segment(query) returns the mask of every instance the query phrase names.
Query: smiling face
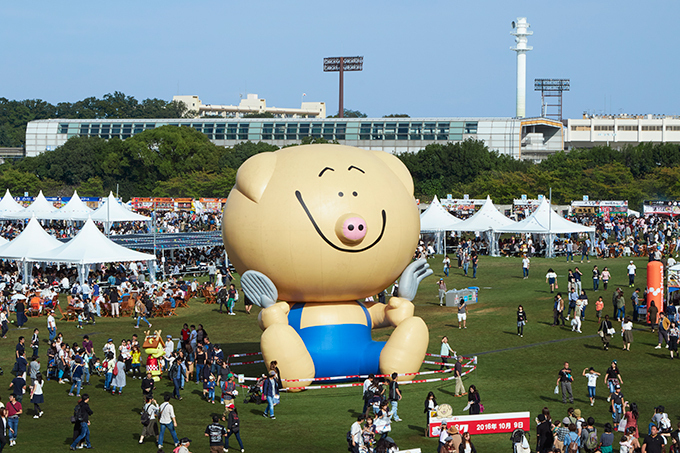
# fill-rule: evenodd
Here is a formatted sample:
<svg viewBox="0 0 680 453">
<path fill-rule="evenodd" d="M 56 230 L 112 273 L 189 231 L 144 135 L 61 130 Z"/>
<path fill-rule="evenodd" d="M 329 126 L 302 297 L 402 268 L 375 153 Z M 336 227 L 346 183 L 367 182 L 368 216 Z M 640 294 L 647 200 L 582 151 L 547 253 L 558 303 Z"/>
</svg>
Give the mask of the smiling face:
<svg viewBox="0 0 680 453">
<path fill-rule="evenodd" d="M 419 218 L 412 192 L 412 182 L 406 168 L 392 155 L 339 145 L 310 145 L 290 148 L 249 159 L 239 170 L 236 187 L 231 192 L 224 212 L 223 235 L 229 257 L 240 273 L 250 269 L 262 272 L 276 284 L 281 301 L 335 301 L 352 300 L 378 293 L 394 281 L 408 264 L 418 239 Z"/>
</svg>

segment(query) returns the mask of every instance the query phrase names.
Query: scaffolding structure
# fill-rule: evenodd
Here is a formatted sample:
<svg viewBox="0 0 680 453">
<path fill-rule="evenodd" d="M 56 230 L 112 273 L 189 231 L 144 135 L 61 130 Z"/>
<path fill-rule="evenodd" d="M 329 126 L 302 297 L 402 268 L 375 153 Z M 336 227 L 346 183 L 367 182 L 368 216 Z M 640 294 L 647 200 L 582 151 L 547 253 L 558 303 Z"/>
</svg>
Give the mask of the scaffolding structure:
<svg viewBox="0 0 680 453">
<path fill-rule="evenodd" d="M 541 91 L 541 117 L 553 119 L 562 123 L 562 111 L 563 91 L 570 91 L 570 79 L 535 79 L 534 84 L 535 91 Z M 551 99 L 555 100 L 551 103 L 550 103 Z"/>
</svg>

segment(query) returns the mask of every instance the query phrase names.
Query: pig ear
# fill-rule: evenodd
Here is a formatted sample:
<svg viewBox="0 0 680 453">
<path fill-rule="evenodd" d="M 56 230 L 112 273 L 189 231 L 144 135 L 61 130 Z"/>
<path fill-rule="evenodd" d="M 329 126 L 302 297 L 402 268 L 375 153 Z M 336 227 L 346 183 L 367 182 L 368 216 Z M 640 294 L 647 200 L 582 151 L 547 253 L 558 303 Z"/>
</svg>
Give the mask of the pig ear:
<svg viewBox="0 0 680 453">
<path fill-rule="evenodd" d="M 383 161 L 399 179 L 405 187 L 408 193 L 412 195 L 414 191 L 413 179 L 405 165 L 396 156 L 384 151 L 373 151 L 374 155 Z"/>
<path fill-rule="evenodd" d="M 276 156 L 274 152 L 264 152 L 255 155 L 246 160 L 241 166 L 237 172 L 235 188 L 255 203 L 259 202 L 273 174 L 276 164 Z"/>
</svg>

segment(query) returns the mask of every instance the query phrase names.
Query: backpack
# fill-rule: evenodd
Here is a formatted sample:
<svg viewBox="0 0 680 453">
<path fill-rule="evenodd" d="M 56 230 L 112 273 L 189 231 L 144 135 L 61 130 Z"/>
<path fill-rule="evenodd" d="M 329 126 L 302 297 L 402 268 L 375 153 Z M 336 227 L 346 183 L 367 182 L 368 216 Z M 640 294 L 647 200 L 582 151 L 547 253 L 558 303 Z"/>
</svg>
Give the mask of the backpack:
<svg viewBox="0 0 680 453">
<path fill-rule="evenodd" d="M 353 451 L 353 441 L 351 433 L 351 431 L 348 431 L 346 435 L 346 439 L 348 444 L 348 451 Z"/>
<path fill-rule="evenodd" d="M 585 437 L 584 446 L 585 448 L 590 451 L 594 451 L 598 445 L 598 442 L 599 444 L 597 437 L 596 432 L 593 428 L 592 430 L 586 429 L 587 433 L 588 433 L 586 439 Z"/>
<path fill-rule="evenodd" d="M 565 444 L 566 448 L 565 451 L 569 453 L 574 452 L 578 453 L 579 446 L 578 443 L 578 436 L 575 432 L 570 432 L 565 438 Z"/>
<path fill-rule="evenodd" d="M 662 431 L 667 431 L 671 429 L 671 422 L 669 418 L 667 413 L 663 413 L 659 422 L 661 432 Z"/>
<path fill-rule="evenodd" d="M 148 412 L 148 405 L 149 404 L 145 405 L 144 409 L 141 415 L 140 422 L 143 426 L 148 426 L 151 420 L 150 414 Z"/>
<path fill-rule="evenodd" d="M 71 423 L 73 423 L 82 422 L 80 402 L 75 406 L 74 410 L 73 415 L 71 418 Z"/>
<path fill-rule="evenodd" d="M 177 373 L 178 368 L 177 361 L 178 360 L 174 360 L 169 370 L 168 375 L 168 379 L 173 380 L 174 377 Z"/>
</svg>

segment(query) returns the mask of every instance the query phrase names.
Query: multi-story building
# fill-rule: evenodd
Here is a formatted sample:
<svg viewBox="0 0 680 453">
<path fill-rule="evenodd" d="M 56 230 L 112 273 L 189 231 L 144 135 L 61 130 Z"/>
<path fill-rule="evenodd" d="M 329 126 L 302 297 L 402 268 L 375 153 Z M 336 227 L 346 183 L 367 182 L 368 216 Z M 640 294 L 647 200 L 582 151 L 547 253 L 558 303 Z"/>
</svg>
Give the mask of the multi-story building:
<svg viewBox="0 0 680 453">
<path fill-rule="evenodd" d="M 582 119 L 566 119 L 565 141 L 568 149 L 575 148 L 591 148 L 598 145 L 606 145 L 618 148 L 628 145 L 636 145 L 642 143 L 680 143 L 680 116 L 658 115 L 645 114 L 641 115 L 620 114 L 616 115 L 588 115 L 584 114 Z"/>
</svg>

